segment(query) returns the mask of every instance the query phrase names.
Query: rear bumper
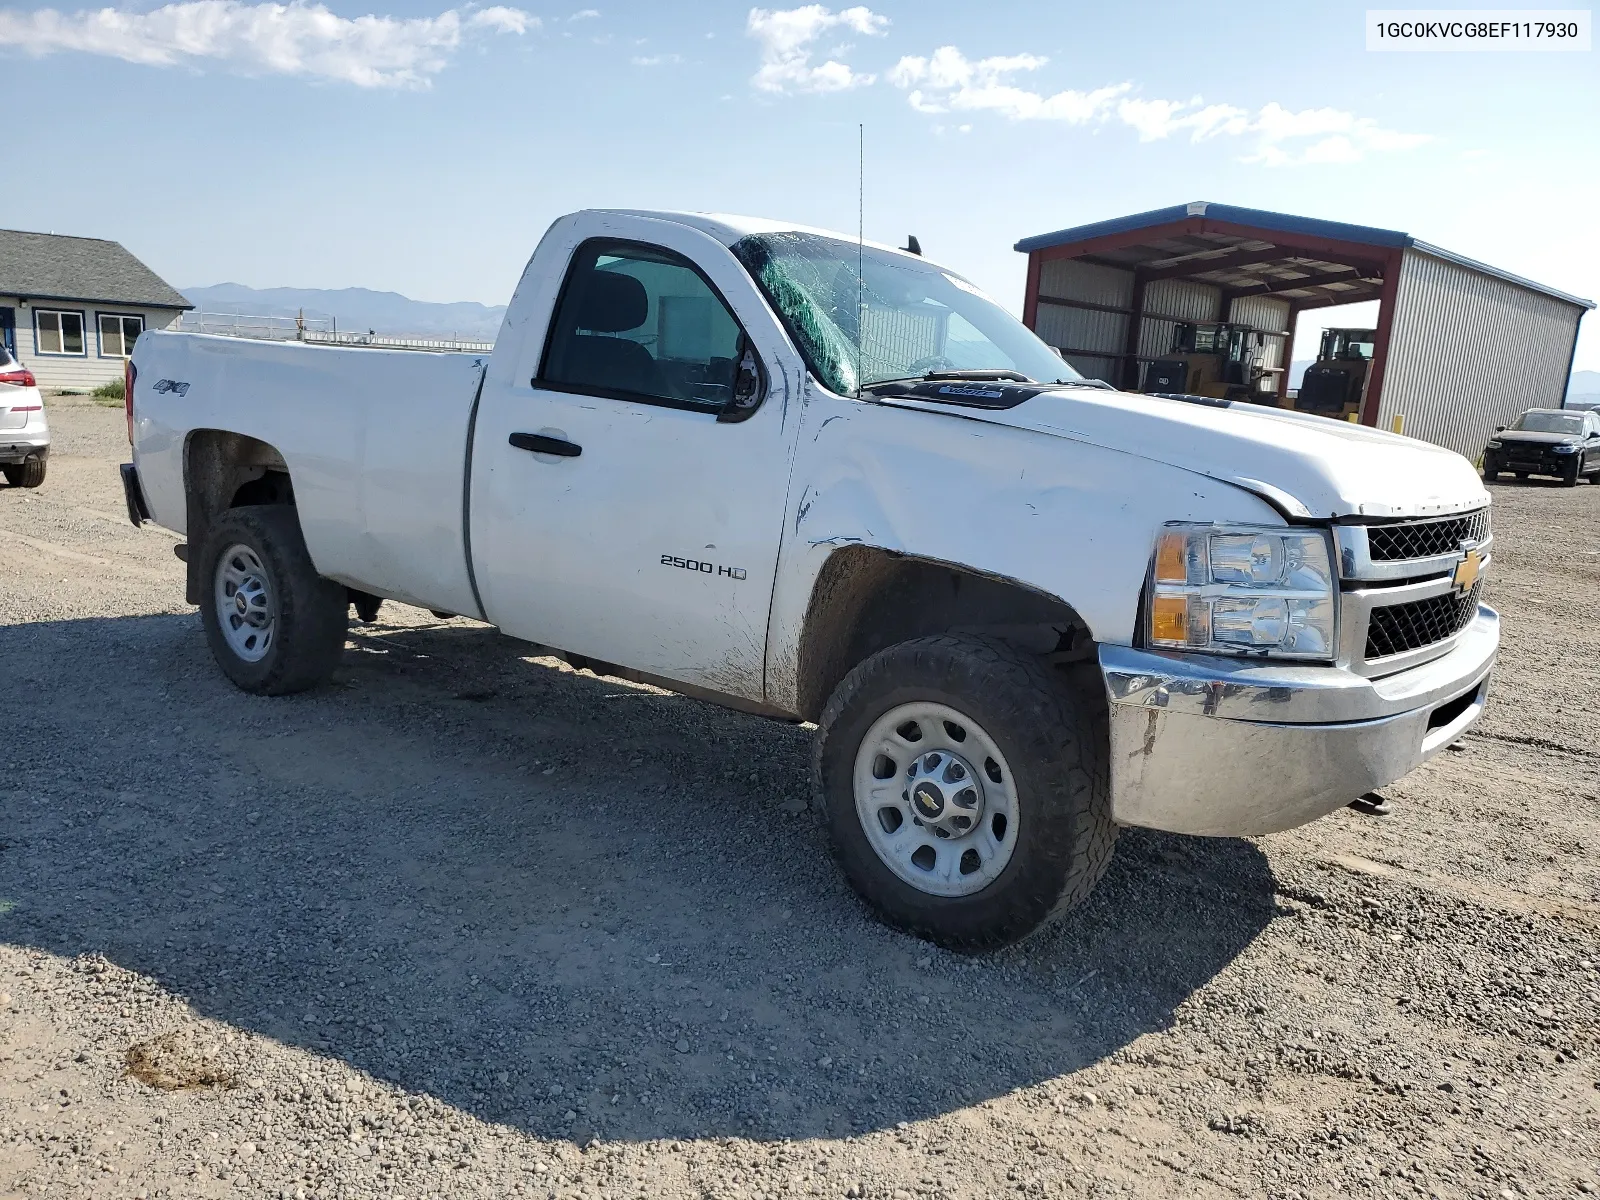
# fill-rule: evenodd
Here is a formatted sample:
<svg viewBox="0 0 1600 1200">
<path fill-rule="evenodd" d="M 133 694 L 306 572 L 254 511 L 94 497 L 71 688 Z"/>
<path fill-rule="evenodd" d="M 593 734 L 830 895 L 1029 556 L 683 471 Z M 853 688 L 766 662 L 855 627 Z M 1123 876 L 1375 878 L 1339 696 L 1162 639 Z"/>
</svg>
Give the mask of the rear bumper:
<svg viewBox="0 0 1600 1200">
<path fill-rule="evenodd" d="M 11 431 L 0 432 L 0 464 L 19 464 L 34 458 L 47 460 L 50 447 L 49 433 L 45 431 L 30 435 Z"/>
<path fill-rule="evenodd" d="M 1482 713 L 1498 648 L 1499 620 L 1492 608 L 1484 606 L 1447 655 L 1376 681 L 1333 667 L 1271 666 L 1213 656 L 1161 654 L 1114 646 L 1101 647 L 1100 658 L 1110 703 L 1113 815 L 1119 823 L 1190 834 L 1244 836 L 1276 832 L 1309 822 L 1403 776 L 1471 728 Z"/>
</svg>

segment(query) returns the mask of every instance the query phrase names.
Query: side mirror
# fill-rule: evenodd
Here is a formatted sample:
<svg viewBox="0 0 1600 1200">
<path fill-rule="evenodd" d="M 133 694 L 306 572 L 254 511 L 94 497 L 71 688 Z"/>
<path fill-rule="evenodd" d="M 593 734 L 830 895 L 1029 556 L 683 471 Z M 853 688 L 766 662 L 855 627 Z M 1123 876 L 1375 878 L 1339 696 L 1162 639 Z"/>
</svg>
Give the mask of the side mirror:
<svg viewBox="0 0 1600 1200">
<path fill-rule="evenodd" d="M 732 394 L 717 416 L 718 423 L 735 423 L 748 419 L 760 407 L 765 395 L 765 383 L 764 372 L 759 359 L 746 339 L 741 338 L 741 354 L 736 369 Z"/>
<path fill-rule="evenodd" d="M 1505 431 L 1507 427 L 1503 425 L 1499 425 L 1495 427 L 1495 432 L 1499 433 Z"/>
</svg>

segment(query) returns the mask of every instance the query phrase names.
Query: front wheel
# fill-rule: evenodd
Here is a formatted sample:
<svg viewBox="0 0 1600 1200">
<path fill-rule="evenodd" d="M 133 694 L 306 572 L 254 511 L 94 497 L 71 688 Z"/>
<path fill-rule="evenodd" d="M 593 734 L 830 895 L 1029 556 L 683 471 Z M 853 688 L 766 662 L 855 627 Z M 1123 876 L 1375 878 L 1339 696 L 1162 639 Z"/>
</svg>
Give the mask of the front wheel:
<svg viewBox="0 0 1600 1200">
<path fill-rule="evenodd" d="M 202 581 L 201 615 L 210 647 L 221 669 L 241 690 L 277 696 L 305 690 L 329 679 L 342 657 L 348 622 L 347 589 L 318 575 L 306 549 L 295 509 L 284 505 L 236 507 L 222 515 L 209 532 L 201 561 Z"/>
<path fill-rule="evenodd" d="M 890 647 L 857 666 L 836 689 L 819 723 L 813 770 L 815 797 L 837 858 L 849 882 L 888 924 L 953 949 L 980 950 L 1022 941 L 1087 896 L 1109 863 L 1114 843 L 1104 736 L 1091 697 L 1081 696 L 1043 662 L 998 640 L 942 634 Z"/>
</svg>

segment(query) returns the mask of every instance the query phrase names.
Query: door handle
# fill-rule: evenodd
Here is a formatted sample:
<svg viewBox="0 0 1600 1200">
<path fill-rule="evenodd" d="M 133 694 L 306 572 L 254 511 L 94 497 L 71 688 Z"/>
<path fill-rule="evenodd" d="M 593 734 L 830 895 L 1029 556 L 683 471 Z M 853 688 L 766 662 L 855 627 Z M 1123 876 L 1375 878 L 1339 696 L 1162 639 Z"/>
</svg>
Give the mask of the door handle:
<svg viewBox="0 0 1600 1200">
<path fill-rule="evenodd" d="M 582 452 L 581 446 L 565 439 L 541 434 L 515 432 L 509 435 L 509 444 L 517 448 L 537 453 L 542 453 L 565 457 L 578 457 Z"/>
</svg>

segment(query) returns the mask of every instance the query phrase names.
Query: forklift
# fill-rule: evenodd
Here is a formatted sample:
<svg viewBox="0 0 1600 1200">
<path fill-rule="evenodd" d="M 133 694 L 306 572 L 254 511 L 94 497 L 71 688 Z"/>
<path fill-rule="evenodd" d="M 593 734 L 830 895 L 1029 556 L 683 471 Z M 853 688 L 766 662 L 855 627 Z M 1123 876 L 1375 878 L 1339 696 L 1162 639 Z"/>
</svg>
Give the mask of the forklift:
<svg viewBox="0 0 1600 1200">
<path fill-rule="evenodd" d="M 1175 329 L 1171 353 L 1149 364 L 1145 373 L 1143 391 L 1147 393 L 1199 396 L 1273 405 L 1277 403 L 1272 370 L 1262 365 L 1265 335 L 1250 326 L 1230 323 L 1178 323 Z"/>
<path fill-rule="evenodd" d="M 1297 410 L 1343 419 L 1360 410 L 1375 351 L 1376 331 L 1371 329 L 1349 329 L 1327 328 L 1323 333 L 1317 360 L 1306 370 L 1293 407 Z"/>
</svg>

